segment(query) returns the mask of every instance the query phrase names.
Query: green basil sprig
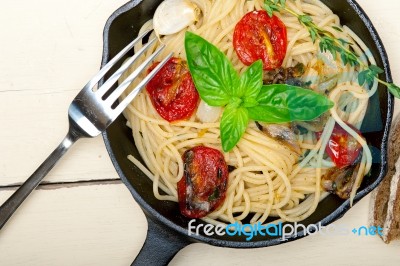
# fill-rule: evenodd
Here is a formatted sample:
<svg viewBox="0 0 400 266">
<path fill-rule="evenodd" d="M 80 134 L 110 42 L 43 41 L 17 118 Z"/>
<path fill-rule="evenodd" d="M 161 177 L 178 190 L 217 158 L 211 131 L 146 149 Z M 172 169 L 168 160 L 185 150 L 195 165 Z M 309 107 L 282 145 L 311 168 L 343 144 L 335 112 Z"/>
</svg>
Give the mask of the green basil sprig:
<svg viewBox="0 0 400 266">
<path fill-rule="evenodd" d="M 272 123 L 282 123 L 296 121 L 310 121 L 320 116 L 335 105 L 325 96 L 299 87 L 287 85 L 263 85 L 263 65 L 261 60 L 254 62 L 240 77 L 227 57 L 216 47 L 201 37 L 191 32 L 186 32 L 185 39 L 185 47 L 189 69 L 196 87 L 202 100 L 211 106 L 220 106 L 225 107 L 221 120 L 220 128 L 222 147 L 225 152 L 230 151 L 239 141 L 245 132 L 250 120 Z"/>
<path fill-rule="evenodd" d="M 257 98 L 258 105 L 250 108 L 248 108 L 249 116 L 251 119 L 268 123 L 283 123 L 295 121 L 309 121 L 318 117 L 333 107 L 333 103 L 326 97 L 309 90 L 293 86 L 281 84 L 275 84 L 273 85 L 263 86 L 261 91 Z"/>
</svg>

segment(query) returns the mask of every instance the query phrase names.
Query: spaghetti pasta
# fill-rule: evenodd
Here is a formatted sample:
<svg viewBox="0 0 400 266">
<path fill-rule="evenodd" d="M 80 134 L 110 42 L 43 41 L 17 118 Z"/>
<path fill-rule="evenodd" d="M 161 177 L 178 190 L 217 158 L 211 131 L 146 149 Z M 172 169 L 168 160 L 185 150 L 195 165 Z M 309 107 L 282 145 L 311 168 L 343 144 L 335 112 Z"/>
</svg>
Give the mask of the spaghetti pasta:
<svg viewBox="0 0 400 266">
<path fill-rule="evenodd" d="M 202 220 L 214 224 L 239 222 L 249 219 L 251 223 L 265 223 L 272 220 L 296 222 L 306 219 L 314 212 L 318 204 L 328 193 L 321 188 L 321 178 L 326 169 L 333 166 L 332 161 L 325 156 L 325 150 L 336 122 L 363 146 L 363 153 L 356 181 L 351 191 L 353 199 L 363 177 L 370 170 L 372 161 L 371 153 L 366 142 L 347 123 L 360 127 L 365 115 L 369 99 L 377 90 L 377 82 L 370 88 L 366 86 L 362 87 L 357 82 L 358 67 L 344 66 L 340 58 L 334 59 L 319 51 L 318 44 L 313 42 L 308 31 L 300 24 L 296 18 L 286 13 L 275 13 L 286 24 L 288 39 L 287 53 L 282 67 L 292 67 L 299 63 L 305 64 L 307 70 L 302 79 L 314 89 L 325 85 L 326 81 L 325 73 L 321 73 L 321 65 L 333 64 L 330 68 L 335 70 L 335 86 L 330 90 L 329 97 L 336 105 L 330 112 L 329 118 L 319 139 L 315 138 L 315 132 L 309 131 L 304 135 L 298 135 L 298 141 L 303 157 L 259 131 L 254 123 L 250 124 L 243 137 L 233 150 L 224 154 L 227 164 L 236 168 L 229 175 L 228 187 L 225 201 L 220 207 Z M 132 129 L 133 139 L 146 167 L 132 156 L 127 157 L 153 181 L 154 196 L 160 200 L 178 201 L 177 190 L 177 183 L 182 177 L 185 170 L 181 155 L 187 150 L 199 144 L 221 150 L 219 123 L 201 123 L 194 114 L 189 120 L 170 123 L 160 117 L 154 109 L 148 94 L 143 91 L 132 103 L 124 113 Z M 259 0 L 218 1 L 210 0 L 190 0 L 201 9 L 202 16 L 198 22 L 175 34 L 161 37 L 161 42 L 167 45 L 161 56 L 174 52 L 177 57 L 186 58 L 183 42 L 185 32 L 189 30 L 212 42 L 229 58 L 238 72 L 242 74 L 247 67 L 238 59 L 232 44 L 233 32 L 236 24 L 247 12 L 263 9 L 263 1 Z M 341 27 L 339 17 L 321 2 L 317 0 L 286 1 L 287 6 L 299 13 L 309 14 L 318 26 L 335 36 L 351 43 L 351 48 L 367 63 L 376 64 L 365 44 L 348 27 Z M 143 25 L 141 32 L 151 28 L 153 23 L 150 21 Z M 147 51 L 149 55 L 157 48 L 157 44 Z M 136 52 L 144 44 L 139 44 L 135 48 Z M 343 31 L 334 30 L 333 26 L 343 29 Z M 133 70 L 138 65 L 132 65 Z M 131 87 L 136 87 L 134 82 Z"/>
</svg>

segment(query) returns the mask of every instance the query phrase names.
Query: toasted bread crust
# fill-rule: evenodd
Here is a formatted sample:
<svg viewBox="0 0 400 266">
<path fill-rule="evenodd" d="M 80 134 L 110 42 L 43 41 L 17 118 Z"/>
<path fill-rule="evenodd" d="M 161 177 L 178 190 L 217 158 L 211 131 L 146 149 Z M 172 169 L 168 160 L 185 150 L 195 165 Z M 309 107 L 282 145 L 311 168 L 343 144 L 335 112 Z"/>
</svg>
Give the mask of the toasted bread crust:
<svg viewBox="0 0 400 266">
<path fill-rule="evenodd" d="M 388 230 L 386 235 L 384 232 L 384 238 L 386 236 L 385 242 L 389 242 L 388 243 L 397 238 L 400 238 L 400 158 L 396 164 L 397 171 L 391 180 L 390 193 L 388 205 L 388 209 L 386 217 L 385 225 L 384 226 L 384 230 Z"/>
<path fill-rule="evenodd" d="M 400 181 L 399 183 L 400 175 L 400 114 L 394 119 L 389 138 L 388 157 L 388 170 L 387 174 L 380 185 L 378 187 L 372 194 L 370 212 L 370 225 L 377 226 L 383 228 L 383 235 L 381 236 L 385 243 L 388 243 L 393 240 L 400 237 Z"/>
</svg>

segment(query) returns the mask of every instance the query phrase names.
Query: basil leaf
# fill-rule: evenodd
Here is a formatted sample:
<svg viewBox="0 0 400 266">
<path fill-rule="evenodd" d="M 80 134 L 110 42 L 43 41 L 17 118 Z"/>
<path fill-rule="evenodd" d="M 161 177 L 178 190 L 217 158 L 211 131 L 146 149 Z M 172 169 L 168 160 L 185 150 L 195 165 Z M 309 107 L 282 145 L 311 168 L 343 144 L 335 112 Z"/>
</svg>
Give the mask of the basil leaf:
<svg viewBox="0 0 400 266">
<path fill-rule="evenodd" d="M 227 152 L 234 148 L 241 138 L 246 130 L 249 121 L 249 117 L 247 109 L 242 107 L 236 108 L 228 106 L 224 110 L 221 121 L 220 128 L 222 147 L 225 152 Z"/>
<path fill-rule="evenodd" d="M 234 108 L 238 108 L 243 102 L 244 101 L 240 98 L 236 97 L 232 97 L 230 100 L 229 104 L 227 105 L 230 107 Z"/>
<path fill-rule="evenodd" d="M 216 47 L 201 37 L 191 32 L 186 32 L 185 39 L 185 48 L 189 69 L 196 87 L 201 98 L 210 106 L 224 106 L 229 103 L 231 96 L 237 96 L 235 91 L 239 86 L 239 76 L 226 56 Z"/>
<path fill-rule="evenodd" d="M 241 97 L 245 96 L 246 97 L 252 98 L 256 98 L 258 95 L 260 91 L 263 84 L 263 64 L 261 60 L 258 60 L 248 67 L 246 70 L 242 75 L 240 79 L 240 85 L 239 89 L 236 96 Z"/>
<path fill-rule="evenodd" d="M 254 107 L 260 104 L 258 102 L 255 98 L 251 97 L 246 97 L 248 98 L 244 98 L 242 105 L 242 106 L 246 108 L 253 107 Z"/>
<path fill-rule="evenodd" d="M 294 86 L 273 84 L 273 85 L 263 86 L 260 93 L 257 98 L 259 105 L 257 106 L 248 108 L 249 117 L 254 120 L 270 123 L 282 123 L 296 121 L 309 121 L 318 117 L 330 109 L 334 106 L 333 102 L 329 100 L 326 96 L 321 95 L 309 90 Z"/>
</svg>

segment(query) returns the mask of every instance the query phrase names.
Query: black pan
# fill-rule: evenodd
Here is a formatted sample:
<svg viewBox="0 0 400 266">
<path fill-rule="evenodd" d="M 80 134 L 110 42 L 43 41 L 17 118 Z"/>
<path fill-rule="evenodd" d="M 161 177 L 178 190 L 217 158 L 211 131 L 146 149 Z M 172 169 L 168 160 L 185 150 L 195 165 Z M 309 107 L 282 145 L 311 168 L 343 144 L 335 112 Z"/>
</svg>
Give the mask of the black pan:
<svg viewBox="0 0 400 266">
<path fill-rule="evenodd" d="M 219 236 L 193 235 L 189 237 L 187 229 L 190 220 L 180 214 L 178 204 L 170 202 L 157 200 L 153 195 L 152 188 L 152 182 L 126 158 L 130 153 L 140 160 L 138 152 L 134 144 L 130 130 L 126 126 L 126 120 L 121 115 L 103 135 L 104 140 L 111 159 L 121 179 L 143 210 L 148 220 L 148 232 L 145 244 L 133 264 L 142 265 L 166 265 L 180 249 L 192 243 L 200 242 L 222 247 L 241 248 L 249 248 L 266 247 L 283 243 L 280 238 L 257 236 L 250 241 L 246 241 L 245 236 Z M 392 96 L 388 94 L 385 87 L 379 87 L 379 93 L 372 98 L 362 130 L 370 146 L 374 147 L 374 162 L 370 176 L 365 177 L 355 199 L 355 203 L 375 188 L 381 181 L 386 173 L 387 163 L 386 153 L 388 137 L 392 116 L 394 101 Z M 102 66 L 137 35 L 141 25 L 151 18 L 156 8 L 163 0 L 134 0 L 126 4 L 113 13 L 106 23 L 104 31 L 104 45 Z M 383 68 L 386 72 L 381 76 L 391 83 L 391 77 L 388 59 L 382 43 L 370 20 L 358 4 L 352 0 L 323 0 L 334 12 L 340 16 L 342 23 L 347 25 L 362 38 L 371 50 L 379 66 Z M 315 213 L 301 223 L 306 226 L 319 223 L 324 226 L 342 217 L 350 208 L 349 200 L 345 201 L 331 194 L 320 203 Z M 296 240 L 304 236 L 305 232 L 301 232 L 287 240 L 289 241 Z M 204 223 L 198 220 L 197 224 Z"/>
</svg>

